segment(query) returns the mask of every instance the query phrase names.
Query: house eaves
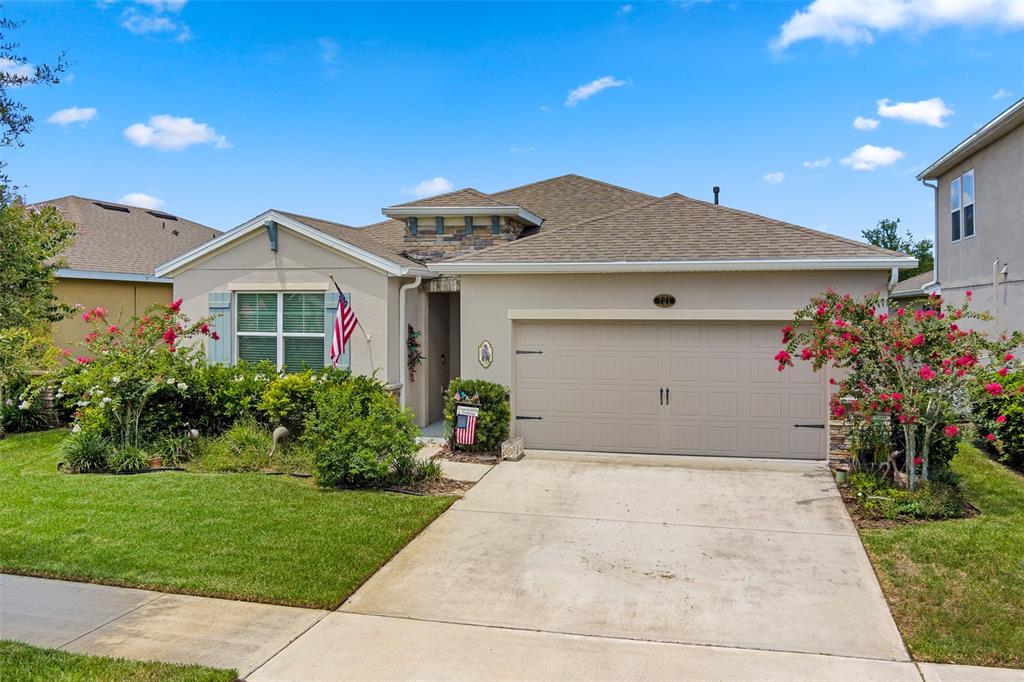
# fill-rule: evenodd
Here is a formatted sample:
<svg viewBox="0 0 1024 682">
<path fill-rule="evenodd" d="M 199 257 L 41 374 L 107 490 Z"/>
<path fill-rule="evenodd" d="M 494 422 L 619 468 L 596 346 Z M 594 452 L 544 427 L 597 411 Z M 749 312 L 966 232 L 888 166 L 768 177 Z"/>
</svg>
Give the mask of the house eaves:
<svg viewBox="0 0 1024 682">
<path fill-rule="evenodd" d="M 917 267 L 918 260 L 908 256 L 875 257 L 821 258 L 705 260 L 647 261 L 585 262 L 487 262 L 443 261 L 430 264 L 431 270 L 443 274 L 505 274 L 655 272 L 722 272 L 745 271 L 810 271 L 833 270 L 880 270 L 903 269 Z"/>
<path fill-rule="evenodd" d="M 1024 98 L 1021 98 L 933 163 L 915 178 L 920 181 L 936 179 L 944 173 L 959 163 L 987 146 L 1020 125 L 1024 124 Z"/>
<path fill-rule="evenodd" d="M 406 217 L 457 216 L 467 216 L 494 215 L 508 217 L 514 217 L 527 224 L 534 226 L 540 226 L 544 219 L 519 206 L 510 205 L 508 206 L 467 206 L 463 207 L 441 206 L 434 207 L 428 206 L 395 206 L 383 208 L 381 212 L 388 217 L 398 219 Z"/>
</svg>

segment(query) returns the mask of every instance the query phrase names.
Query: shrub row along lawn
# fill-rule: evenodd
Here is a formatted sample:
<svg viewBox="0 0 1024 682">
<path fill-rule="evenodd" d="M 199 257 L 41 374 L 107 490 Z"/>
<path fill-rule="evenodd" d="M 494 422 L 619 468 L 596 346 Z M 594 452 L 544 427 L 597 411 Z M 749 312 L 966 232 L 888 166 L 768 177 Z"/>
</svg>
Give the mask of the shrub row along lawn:
<svg viewBox="0 0 1024 682">
<path fill-rule="evenodd" d="M 989 459 L 973 447 L 962 445 L 951 466 L 962 478 L 967 499 L 982 512 L 973 518 L 908 525 L 882 530 L 862 530 L 862 536 L 896 620 L 914 659 L 989 666 L 1024 667 L 1024 478 Z"/>
<path fill-rule="evenodd" d="M 234 682 L 237 678 L 236 672 L 193 665 L 181 665 L 153 662 L 140 662 L 117 658 L 92 656 L 39 648 L 16 642 L 0 640 L 0 676 L 5 680 L 17 680 L 21 682 L 82 682 L 100 680 L 107 682 L 131 681 L 136 682 Z"/>
<path fill-rule="evenodd" d="M 299 606 L 332 608 L 337 605 L 453 502 L 452 497 L 420 497 L 369 491 L 325 491 L 315 488 L 308 480 L 259 474 L 202 474 L 162 472 L 137 475 L 69 474 L 57 473 L 57 449 L 66 431 L 12 435 L 0 443 L 0 571 L 139 587 L 175 592 Z"/>
</svg>

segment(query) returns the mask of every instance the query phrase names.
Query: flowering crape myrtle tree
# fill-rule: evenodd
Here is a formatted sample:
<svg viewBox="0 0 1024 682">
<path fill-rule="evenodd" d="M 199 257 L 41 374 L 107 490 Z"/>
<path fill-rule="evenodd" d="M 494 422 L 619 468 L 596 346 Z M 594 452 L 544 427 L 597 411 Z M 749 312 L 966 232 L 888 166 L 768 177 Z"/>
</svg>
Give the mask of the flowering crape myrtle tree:
<svg viewBox="0 0 1024 682">
<path fill-rule="evenodd" d="M 795 315 L 794 324 L 782 328 L 784 349 L 775 356 L 780 371 L 793 364 L 794 356 L 813 365 L 815 371 L 827 366 L 841 369 L 842 381 L 829 380 L 836 387 L 830 401 L 831 415 L 865 425 L 878 417 L 895 418 L 904 432 L 907 482 L 911 489 L 916 487 L 918 478 L 929 480 L 929 450 L 939 438 L 959 438 L 960 429 L 955 422 L 968 417 L 970 389 L 982 379 L 982 367 L 993 364 L 1004 375 L 1018 362 L 1011 351 L 1024 340 L 1020 332 L 991 341 L 981 333 L 964 327 L 971 320 L 990 319 L 990 315 L 969 310 L 970 291 L 961 307 L 943 306 L 940 297 L 932 295 L 926 309 L 884 312 L 884 304 L 877 292 L 858 300 L 831 290 L 815 298 Z M 984 389 L 997 395 L 1003 391 L 1001 383 L 988 381 Z"/>
<path fill-rule="evenodd" d="M 194 368 L 204 362 L 202 344 L 186 343 L 192 339 L 208 336 L 218 338 L 205 318 L 191 323 L 180 310 L 181 303 L 180 298 L 168 305 L 154 304 L 140 317 L 134 317 L 123 325 L 113 322 L 104 308 L 95 308 L 84 312 L 81 317 L 93 327 L 84 339 L 85 353 L 74 357 L 74 361 L 83 367 L 63 379 L 56 397 L 76 400 L 75 429 L 96 428 L 125 445 L 138 447 L 140 439 L 140 423 L 148 411 L 159 410 L 162 403 L 179 403 L 189 400 L 189 381 Z M 68 348 L 60 352 L 69 358 L 75 355 Z"/>
</svg>

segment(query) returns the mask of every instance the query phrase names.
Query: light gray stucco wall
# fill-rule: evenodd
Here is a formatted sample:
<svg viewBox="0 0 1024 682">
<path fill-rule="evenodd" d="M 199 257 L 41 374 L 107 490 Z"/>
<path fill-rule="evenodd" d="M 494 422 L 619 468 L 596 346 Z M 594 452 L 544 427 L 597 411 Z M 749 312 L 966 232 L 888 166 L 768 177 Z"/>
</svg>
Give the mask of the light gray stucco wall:
<svg viewBox="0 0 1024 682">
<path fill-rule="evenodd" d="M 1024 327 L 1024 126 L 1020 126 L 940 176 L 937 197 L 937 233 L 938 275 L 944 298 L 952 304 L 960 305 L 967 290 L 972 290 L 975 308 L 991 312 L 997 318 L 993 325 L 979 324 L 979 328 L 998 330 Z M 953 243 L 951 232 L 950 192 L 952 181 L 972 168 L 975 172 L 975 236 Z M 993 294 L 993 264 L 997 261 L 997 269 L 1008 266 L 1008 277 L 998 279 L 1003 285 Z"/>
<path fill-rule="evenodd" d="M 461 280 L 461 373 L 463 377 L 484 379 L 510 386 L 513 355 L 512 322 L 509 318 L 509 309 L 539 309 L 630 310 L 650 313 L 650 319 L 671 319 L 682 311 L 713 311 L 726 315 L 732 310 L 739 318 L 751 311 L 766 310 L 794 311 L 806 305 L 811 296 L 831 287 L 841 292 L 859 296 L 874 291 L 886 291 L 890 271 L 830 271 L 824 272 L 575 274 L 565 275 L 462 275 Z M 484 339 L 490 340 L 495 350 L 493 364 L 485 370 L 477 360 L 477 349 Z M 674 295 L 678 303 L 672 308 L 663 310 L 653 306 L 653 297 L 663 292 Z"/>
</svg>

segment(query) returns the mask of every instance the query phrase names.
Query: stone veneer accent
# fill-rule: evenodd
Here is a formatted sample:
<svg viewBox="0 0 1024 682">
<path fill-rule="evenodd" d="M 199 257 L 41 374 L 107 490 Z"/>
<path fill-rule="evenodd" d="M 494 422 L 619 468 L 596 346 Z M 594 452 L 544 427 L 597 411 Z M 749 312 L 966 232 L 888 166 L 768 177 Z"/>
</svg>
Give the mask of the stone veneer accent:
<svg viewBox="0 0 1024 682">
<path fill-rule="evenodd" d="M 828 461 L 832 470 L 841 469 L 849 470 L 852 462 L 850 450 L 849 436 L 852 428 L 849 422 L 842 420 L 829 420 L 829 442 Z"/>
<path fill-rule="evenodd" d="M 428 262 L 440 260 L 462 254 L 475 252 L 495 245 L 515 240 L 524 229 L 524 225 L 513 218 L 499 217 L 499 230 L 497 234 L 492 233 L 492 216 L 476 216 L 473 220 L 473 231 L 471 235 L 466 233 L 465 217 L 444 217 L 444 234 L 436 234 L 436 218 L 428 217 L 418 219 L 418 227 L 416 236 L 410 233 L 407 220 L 407 226 L 404 238 L 405 252 L 416 259 Z"/>
</svg>

